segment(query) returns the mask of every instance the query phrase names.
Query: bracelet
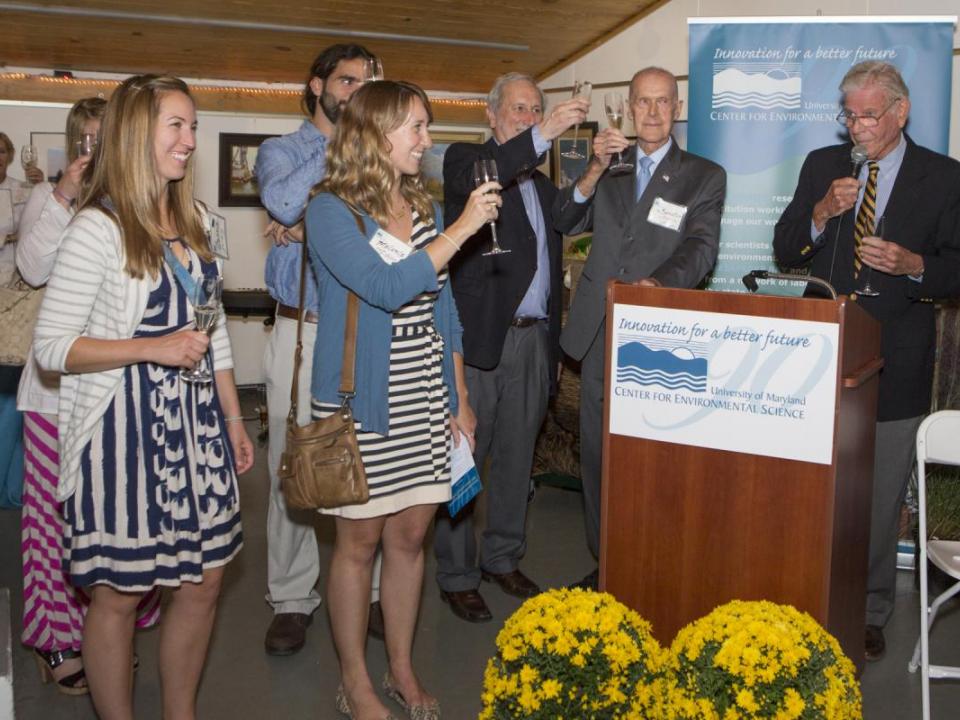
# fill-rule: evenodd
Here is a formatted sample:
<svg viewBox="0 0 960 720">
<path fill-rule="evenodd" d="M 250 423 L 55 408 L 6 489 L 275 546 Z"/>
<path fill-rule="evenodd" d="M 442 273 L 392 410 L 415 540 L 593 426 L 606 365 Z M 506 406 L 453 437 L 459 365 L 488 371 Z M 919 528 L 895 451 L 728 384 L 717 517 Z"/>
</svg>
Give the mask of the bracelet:
<svg viewBox="0 0 960 720">
<path fill-rule="evenodd" d="M 74 198 L 70 198 L 64 195 L 58 188 L 54 187 L 52 193 L 57 197 L 61 199 L 65 202 L 70 206 L 72 206 L 76 199 Z"/>
<path fill-rule="evenodd" d="M 224 419 L 224 423 L 229 423 L 241 421 L 245 420 L 241 414 L 237 416 L 225 417 Z"/>
<path fill-rule="evenodd" d="M 439 237 L 445 238 L 449 243 L 455 247 L 457 251 L 461 250 L 462 246 L 456 242 L 448 235 L 444 232 L 440 232 Z"/>
</svg>

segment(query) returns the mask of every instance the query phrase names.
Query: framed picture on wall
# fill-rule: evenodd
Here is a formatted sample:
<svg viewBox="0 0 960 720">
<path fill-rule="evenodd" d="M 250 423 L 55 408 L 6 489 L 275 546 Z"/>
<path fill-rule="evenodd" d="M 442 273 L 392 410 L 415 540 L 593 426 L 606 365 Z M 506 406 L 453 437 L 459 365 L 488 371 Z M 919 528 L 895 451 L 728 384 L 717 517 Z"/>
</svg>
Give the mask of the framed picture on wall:
<svg viewBox="0 0 960 720">
<path fill-rule="evenodd" d="M 38 149 L 37 161 L 38 167 L 43 171 L 46 179 L 51 182 L 55 182 L 66 167 L 67 163 L 66 148 L 66 134 L 62 132 L 30 132 L 30 144 Z"/>
<path fill-rule="evenodd" d="M 430 135 L 433 141 L 433 145 L 424 156 L 421 166 L 421 175 L 427 190 L 436 201 L 442 204 L 444 199 L 443 188 L 443 162 L 445 153 L 451 144 L 458 142 L 482 143 L 487 139 L 484 131 L 476 131 L 431 131 Z"/>
<path fill-rule="evenodd" d="M 219 163 L 218 202 L 221 207 L 261 207 L 258 184 L 254 172 L 258 148 L 265 140 L 276 135 L 264 134 L 219 133 Z"/>
<path fill-rule="evenodd" d="M 580 124 L 577 129 L 571 128 L 554 140 L 550 153 L 551 178 L 560 189 L 569 186 L 582 174 L 592 154 L 592 147 L 593 139 L 598 131 L 598 123 L 590 121 Z M 564 157 L 564 153 L 569 153 L 574 147 L 582 157 L 578 158 Z"/>
</svg>

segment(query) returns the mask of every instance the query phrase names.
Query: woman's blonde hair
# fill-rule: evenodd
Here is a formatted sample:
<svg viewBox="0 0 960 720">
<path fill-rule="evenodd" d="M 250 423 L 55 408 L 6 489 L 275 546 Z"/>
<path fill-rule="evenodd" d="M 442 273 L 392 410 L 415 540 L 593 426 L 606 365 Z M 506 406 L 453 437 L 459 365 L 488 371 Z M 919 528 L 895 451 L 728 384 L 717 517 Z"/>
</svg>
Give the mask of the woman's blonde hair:
<svg viewBox="0 0 960 720">
<path fill-rule="evenodd" d="M 184 177 L 178 181 L 164 183 L 159 177 L 154 151 L 154 141 L 161 100 L 169 93 L 183 93 L 193 102 L 188 86 L 180 79 L 168 76 L 140 75 L 127 78 L 114 92 L 107 104 L 96 152 L 84 178 L 89 180 L 81 196 L 80 207 L 96 207 L 110 215 L 120 227 L 127 271 L 131 277 L 142 278 L 146 272 L 155 277 L 163 262 L 163 226 L 160 211 L 161 194 L 166 192 L 168 209 L 181 240 L 196 251 L 204 260 L 212 259 L 198 206 L 194 198 L 193 155 L 189 158 Z"/>
<path fill-rule="evenodd" d="M 390 158 L 392 148 L 385 135 L 401 126 L 411 114 L 416 99 L 423 103 L 431 122 L 433 118 L 429 101 L 423 90 L 414 84 L 400 81 L 377 81 L 367 83 L 356 92 L 347 104 L 338 122 L 326 156 L 326 178 L 314 188 L 314 192 L 331 192 L 368 213 L 381 225 L 387 224 L 390 213 L 390 198 L 397 182 L 395 170 Z M 433 218 L 433 203 L 418 175 L 401 175 L 399 182 L 401 196 L 413 206 L 425 221 Z"/>
<path fill-rule="evenodd" d="M 8 157 L 8 166 L 12 166 L 14 164 L 16 157 L 14 145 L 6 133 L 0 132 L 0 144 L 3 144 L 7 151 Z"/>
<path fill-rule="evenodd" d="M 80 99 L 72 106 L 68 114 L 66 124 L 66 152 L 69 164 L 75 161 L 79 155 L 79 146 L 84 127 L 89 120 L 102 120 L 108 102 L 102 98 L 94 97 Z"/>
</svg>

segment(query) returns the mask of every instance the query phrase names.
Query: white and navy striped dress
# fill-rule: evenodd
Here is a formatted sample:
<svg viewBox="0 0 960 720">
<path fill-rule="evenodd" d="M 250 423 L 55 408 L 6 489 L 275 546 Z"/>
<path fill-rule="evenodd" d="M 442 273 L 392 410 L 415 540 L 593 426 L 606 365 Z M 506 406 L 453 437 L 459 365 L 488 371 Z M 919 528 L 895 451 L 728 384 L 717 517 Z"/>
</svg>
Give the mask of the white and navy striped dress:
<svg viewBox="0 0 960 720">
<path fill-rule="evenodd" d="M 354 519 L 377 517 L 397 512 L 415 505 L 439 503 L 449 501 L 451 480 L 448 448 L 451 440 L 449 422 L 449 396 L 442 372 L 443 340 L 434 328 L 433 313 L 438 292 L 448 280 L 448 273 L 445 267 L 438 275 L 438 291 L 422 293 L 393 314 L 389 367 L 389 423 L 387 436 L 363 430 L 356 424 L 359 447 L 367 475 L 370 497 L 366 504 L 319 510 L 323 513 Z M 437 232 L 432 220 L 424 223 L 414 210 L 410 244 L 416 249 L 426 247 L 435 239 Z M 326 417 L 337 410 L 337 406 L 313 401 L 313 418 Z"/>
<path fill-rule="evenodd" d="M 242 547 L 237 481 L 232 453 L 214 383 L 194 384 L 181 380 L 179 369 L 146 362 L 125 366 L 122 383 L 81 457 L 81 476 L 75 493 L 65 503 L 65 566 L 76 586 L 105 584 L 122 591 L 143 592 L 157 585 L 177 587 L 184 582 L 201 582 L 203 570 L 226 564 Z M 189 324 L 193 316 L 186 294 L 165 264 L 151 287 L 147 308 L 133 337 L 157 337 L 174 332 Z M 215 263 L 204 263 L 190 250 L 190 272 L 196 277 L 217 273 Z"/>
</svg>

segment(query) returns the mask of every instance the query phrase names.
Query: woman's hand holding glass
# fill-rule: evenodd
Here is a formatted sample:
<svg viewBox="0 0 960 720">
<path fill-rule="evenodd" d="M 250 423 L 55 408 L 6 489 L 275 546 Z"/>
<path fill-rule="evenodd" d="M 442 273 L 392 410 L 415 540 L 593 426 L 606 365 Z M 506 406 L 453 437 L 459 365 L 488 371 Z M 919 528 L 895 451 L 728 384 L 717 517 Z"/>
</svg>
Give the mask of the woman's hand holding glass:
<svg viewBox="0 0 960 720">
<path fill-rule="evenodd" d="M 56 192 L 55 197 L 63 203 L 70 203 L 76 200 L 79 196 L 82 178 L 83 174 L 91 159 L 90 155 L 81 155 L 68 165 L 63 172 L 61 177 L 56 186 Z"/>
<path fill-rule="evenodd" d="M 144 359 L 163 366 L 190 369 L 195 367 L 205 355 L 209 346 L 210 340 L 208 333 L 190 329 L 180 331 L 149 339 L 150 347 Z"/>
<path fill-rule="evenodd" d="M 502 199 L 499 193 L 502 188 L 498 181 L 489 181 L 481 184 L 469 195 L 463 211 L 455 224 L 463 223 L 464 237 L 472 236 L 485 225 L 497 220 L 499 213 L 499 209 L 502 205 Z"/>
</svg>

